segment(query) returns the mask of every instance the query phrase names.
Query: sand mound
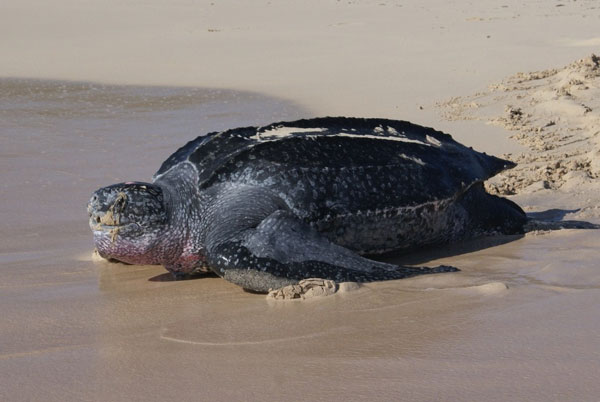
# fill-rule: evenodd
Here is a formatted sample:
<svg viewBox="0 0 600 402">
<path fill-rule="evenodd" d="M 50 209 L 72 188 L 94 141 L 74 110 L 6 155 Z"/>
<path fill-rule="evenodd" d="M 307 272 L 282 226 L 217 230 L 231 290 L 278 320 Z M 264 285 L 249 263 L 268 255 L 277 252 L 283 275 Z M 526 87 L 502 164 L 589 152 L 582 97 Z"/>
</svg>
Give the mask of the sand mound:
<svg viewBox="0 0 600 402">
<path fill-rule="evenodd" d="M 496 84 L 490 85 L 488 89 L 470 96 L 456 97 L 439 104 L 447 120 L 479 120 L 506 128 L 514 133 L 511 137 L 530 150 L 521 154 L 505 154 L 501 156 L 518 163 L 517 167 L 503 173 L 486 184 L 489 192 L 502 195 L 529 194 L 546 190 L 557 192 L 590 191 L 598 188 L 600 173 L 600 57 L 593 55 L 576 61 L 562 68 L 525 73 L 518 73 Z M 573 206 L 582 209 L 595 209 L 598 204 L 594 198 L 586 199 L 587 205 Z M 582 217 L 593 218 L 600 215 L 596 212 Z"/>
</svg>

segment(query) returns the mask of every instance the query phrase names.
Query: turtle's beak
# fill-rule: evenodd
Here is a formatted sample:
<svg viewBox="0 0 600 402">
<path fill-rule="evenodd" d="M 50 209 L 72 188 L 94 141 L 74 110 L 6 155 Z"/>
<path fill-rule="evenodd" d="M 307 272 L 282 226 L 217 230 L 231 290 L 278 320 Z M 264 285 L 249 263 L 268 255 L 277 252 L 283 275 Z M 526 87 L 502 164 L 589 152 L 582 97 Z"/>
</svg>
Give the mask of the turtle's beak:
<svg viewBox="0 0 600 402">
<path fill-rule="evenodd" d="M 95 193 L 90 199 L 88 202 L 87 207 L 87 211 L 90 215 L 90 217 L 93 212 L 93 211 L 97 210 L 98 205 L 99 205 L 98 197 Z"/>
<path fill-rule="evenodd" d="M 98 211 L 93 211 L 89 213 L 90 220 L 89 218 L 89 222 L 90 226 L 93 230 L 97 230 L 100 224 L 102 224 L 103 220 L 105 220 L 105 213 Z"/>
<path fill-rule="evenodd" d="M 87 210 L 90 221 L 90 227 L 96 226 L 101 223 L 104 212 L 100 212 L 98 196 L 94 194 L 89 201 L 87 205 Z"/>
</svg>

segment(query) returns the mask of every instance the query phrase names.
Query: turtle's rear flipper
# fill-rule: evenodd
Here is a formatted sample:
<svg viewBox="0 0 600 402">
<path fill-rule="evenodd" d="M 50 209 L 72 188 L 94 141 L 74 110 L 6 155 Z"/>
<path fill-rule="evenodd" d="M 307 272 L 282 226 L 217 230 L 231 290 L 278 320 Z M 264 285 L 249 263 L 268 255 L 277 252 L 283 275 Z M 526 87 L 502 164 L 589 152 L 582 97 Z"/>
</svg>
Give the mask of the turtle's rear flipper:
<svg viewBox="0 0 600 402">
<path fill-rule="evenodd" d="M 463 195 L 458 204 L 463 206 L 469 215 L 470 225 L 469 230 L 473 233 L 487 234 L 492 235 L 501 233 L 506 235 L 519 234 L 523 233 L 523 227 L 527 221 L 526 214 L 517 204 L 510 200 L 487 193 L 484 188 L 482 183 L 476 183 L 467 191 Z"/>
<path fill-rule="evenodd" d="M 298 283 L 301 279 L 314 278 L 328 279 L 338 282 L 365 282 L 400 279 L 423 274 L 458 271 L 457 268 L 446 266 L 432 268 L 400 266 L 378 262 L 364 258 L 345 248 L 332 243 L 315 230 L 301 221 L 288 211 L 278 210 L 267 217 L 256 227 L 243 230 L 210 246 L 207 254 L 209 265 L 219 275 L 227 280 L 252 291 L 263 292 Z"/>
</svg>

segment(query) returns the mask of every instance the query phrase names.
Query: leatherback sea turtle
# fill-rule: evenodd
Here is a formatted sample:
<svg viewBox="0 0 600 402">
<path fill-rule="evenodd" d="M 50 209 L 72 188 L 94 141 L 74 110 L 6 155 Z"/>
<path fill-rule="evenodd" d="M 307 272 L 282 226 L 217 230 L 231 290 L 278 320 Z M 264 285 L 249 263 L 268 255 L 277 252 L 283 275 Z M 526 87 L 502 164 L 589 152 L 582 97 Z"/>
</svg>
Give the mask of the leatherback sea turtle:
<svg viewBox="0 0 600 402">
<path fill-rule="evenodd" d="M 262 127 L 245 127 L 200 136 L 179 149 L 164 162 L 150 183 L 132 182 L 116 184 L 96 190 L 89 202 L 88 209 L 96 247 L 101 256 L 133 264 L 163 264 L 177 279 L 201 272 L 212 271 L 227 280 L 253 291 L 264 292 L 311 278 L 363 282 L 403 278 L 421 274 L 455 271 L 454 267 L 442 266 L 434 268 L 397 266 L 368 259 L 362 256 L 410 249 L 488 234 L 513 234 L 522 232 L 527 219 L 521 208 L 509 200 L 485 193 L 483 182 L 504 169 L 512 167 L 513 163 L 472 150 L 453 140 L 450 135 L 403 121 L 353 118 L 318 118 L 277 123 Z"/>
</svg>

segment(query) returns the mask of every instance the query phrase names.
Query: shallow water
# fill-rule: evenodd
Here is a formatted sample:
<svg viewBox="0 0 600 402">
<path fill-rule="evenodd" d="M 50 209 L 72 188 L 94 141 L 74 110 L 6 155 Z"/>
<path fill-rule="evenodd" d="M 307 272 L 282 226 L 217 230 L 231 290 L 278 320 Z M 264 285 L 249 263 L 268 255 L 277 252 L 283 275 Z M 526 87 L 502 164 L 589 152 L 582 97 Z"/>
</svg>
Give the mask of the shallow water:
<svg viewBox="0 0 600 402">
<path fill-rule="evenodd" d="M 93 262 L 85 204 L 93 189 L 121 180 L 148 180 L 168 154 L 197 135 L 226 128 L 308 116 L 311 112 L 289 103 L 251 93 L 202 89 L 103 86 L 94 84 L 4 79 L 0 81 L 0 162 L 2 203 L 0 213 L 0 400 L 146 400 L 382 400 L 596 400 L 600 390 L 596 377 L 600 366 L 600 270 L 597 265 L 600 231 L 566 231 L 497 239 L 483 239 L 392 259 L 398 262 L 433 265 L 450 264 L 461 268 L 462 272 L 363 285 L 358 290 L 303 302 L 270 302 L 215 277 L 179 282 L 165 281 L 164 268 Z"/>
</svg>

